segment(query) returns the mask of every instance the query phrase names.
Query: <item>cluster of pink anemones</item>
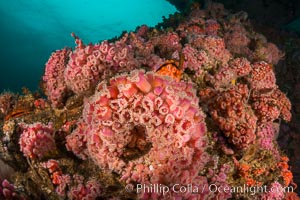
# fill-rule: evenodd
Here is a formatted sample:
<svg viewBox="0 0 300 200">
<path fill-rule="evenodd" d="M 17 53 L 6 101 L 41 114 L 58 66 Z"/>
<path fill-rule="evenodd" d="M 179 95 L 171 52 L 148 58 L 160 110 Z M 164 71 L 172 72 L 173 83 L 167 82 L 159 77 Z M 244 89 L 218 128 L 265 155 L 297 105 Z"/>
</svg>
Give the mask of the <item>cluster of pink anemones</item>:
<svg viewBox="0 0 300 200">
<path fill-rule="evenodd" d="M 284 53 L 280 51 L 276 45 L 268 42 L 263 45 L 259 46 L 255 50 L 253 57 L 257 60 L 263 60 L 269 63 L 277 65 L 276 64 L 284 57 Z"/>
<path fill-rule="evenodd" d="M 54 136 L 54 129 L 52 124 L 50 123 L 47 125 L 37 122 L 38 123 L 30 124 L 20 123 L 19 126 L 21 127 L 22 131 L 19 141 L 20 149 L 26 157 L 34 159 L 35 158 L 42 158 L 50 153 L 55 152 L 56 150 L 56 146 Z"/>
<path fill-rule="evenodd" d="M 214 59 L 218 62 L 222 63 L 223 64 L 227 63 L 232 57 L 232 56 L 229 51 L 225 48 L 225 43 L 223 38 L 217 36 L 203 35 L 197 35 L 195 36 L 191 35 L 188 39 L 191 46 L 199 50 L 203 49 L 204 50 L 207 52 L 210 57 L 210 59 Z"/>
<path fill-rule="evenodd" d="M 240 24 L 235 24 L 231 26 L 229 30 L 225 32 L 224 37 L 226 45 L 231 52 L 231 53 L 239 55 L 249 55 L 251 54 L 251 50 L 248 47 L 251 41 L 249 37 L 248 38 L 248 33 L 244 26 Z"/>
<path fill-rule="evenodd" d="M 90 179 L 86 181 L 83 179 L 85 179 L 82 175 L 76 174 L 75 173 L 72 177 L 70 174 L 63 174 L 63 172 L 61 168 L 60 169 L 59 161 L 52 159 L 49 160 L 41 163 L 41 166 L 46 169 L 47 169 L 51 176 L 52 183 L 56 186 L 56 193 L 61 197 L 68 197 L 68 199 L 79 200 L 93 200 L 102 195 L 102 190 L 101 186 L 98 181 L 94 179 Z"/>
<path fill-rule="evenodd" d="M 93 200 L 97 198 L 97 197 L 101 197 L 102 193 L 101 186 L 96 180 L 90 180 L 85 183 L 82 182 L 84 181 L 81 181 L 75 185 L 71 187 L 68 193 L 67 192 L 68 199 L 77 200 Z"/>
<path fill-rule="evenodd" d="M 122 39 L 114 43 L 109 43 L 107 40 L 103 41 L 99 44 L 91 45 L 93 44 L 85 45 L 75 34 L 71 34 L 75 39 L 77 45 L 74 51 L 71 53 L 69 62 L 68 63 L 64 75 L 67 86 L 74 92 L 81 95 L 91 94 L 93 91 L 99 80 L 102 80 L 110 76 L 114 73 L 121 71 L 129 71 L 135 68 L 136 64 L 133 53 L 130 46 L 125 43 L 127 35 Z"/>
<path fill-rule="evenodd" d="M 252 101 L 253 101 L 251 105 L 253 110 L 254 110 L 256 115 L 258 118 L 258 122 L 261 124 L 268 122 L 272 122 L 280 117 L 284 120 L 286 121 L 290 121 L 292 116 L 290 111 L 291 109 L 291 104 L 289 100 L 283 92 L 282 92 L 277 88 L 263 93 L 261 93 L 257 91 L 252 92 L 251 97 Z"/>
<path fill-rule="evenodd" d="M 71 151 L 78 157 L 84 160 L 88 159 L 87 144 L 86 132 L 87 124 L 81 119 L 79 120 L 78 120 L 76 129 L 71 134 L 66 137 L 66 146 L 67 150 Z"/>
<path fill-rule="evenodd" d="M 251 89 L 256 90 L 268 89 L 272 89 L 276 87 L 276 79 L 275 74 L 271 65 L 263 61 L 261 62 L 257 62 L 252 65 L 252 70 L 249 77 L 248 76 L 248 81 L 250 84 Z"/>
<path fill-rule="evenodd" d="M 63 48 L 65 49 L 54 51 L 51 56 L 47 62 L 45 66 L 45 72 L 43 78 L 44 83 L 45 81 L 45 92 L 54 107 L 59 107 L 63 106 L 63 102 L 65 97 L 67 94 L 67 86 L 65 82 L 64 75 L 64 71 L 66 67 L 66 64 L 68 61 L 71 50 L 67 48 Z"/>
<path fill-rule="evenodd" d="M 251 71 L 252 70 L 250 62 L 245 58 L 241 57 L 243 58 L 238 58 L 231 60 L 228 64 L 220 65 L 218 69 L 214 75 L 207 74 L 206 76 L 206 80 L 207 80 L 212 84 L 214 88 L 218 90 L 230 87 L 230 86 L 235 84 L 237 79 L 244 76 L 248 75 Z"/>
<path fill-rule="evenodd" d="M 95 163 L 102 168 L 118 172 L 122 177 L 121 179 L 127 182 L 154 183 L 170 184 L 179 183 L 186 184 L 193 180 L 197 176 L 200 169 L 202 169 L 208 160 L 208 155 L 205 151 L 206 147 L 206 125 L 204 120 L 205 116 L 198 104 L 198 98 L 192 84 L 185 82 L 177 82 L 169 78 L 155 74 L 151 72 L 147 73 L 143 71 L 136 70 L 128 74 L 120 75 L 110 79 L 109 83 L 105 82 L 100 83 L 96 88 L 96 93 L 85 102 L 83 113 L 83 118 L 88 127 L 86 132 L 88 153 Z"/>
<path fill-rule="evenodd" d="M 5 178 L 4 180 L 0 178 L 0 199 L 11 200 L 24 200 L 26 199 L 25 196 L 22 196 L 18 194 L 16 187 L 7 180 Z"/>
<path fill-rule="evenodd" d="M 150 40 L 154 47 L 156 47 L 158 52 L 155 54 L 157 54 L 162 57 L 167 57 L 171 55 L 173 53 L 171 52 L 180 51 L 182 47 L 180 42 L 181 38 L 179 36 L 176 32 L 168 32 L 152 38 Z"/>
<path fill-rule="evenodd" d="M 188 68 L 190 70 L 194 72 L 196 77 L 201 75 L 204 67 L 212 64 L 213 63 L 210 59 L 207 53 L 203 50 L 199 50 L 199 51 L 188 44 L 187 44 L 183 47 L 182 52 L 185 61 L 183 64 L 182 68 L 184 69 Z M 175 58 L 179 60 L 180 58 L 180 56 L 179 55 L 174 53 L 173 56 Z"/>
<path fill-rule="evenodd" d="M 280 156 L 279 150 L 278 149 L 275 145 L 274 141 L 276 140 L 276 131 L 279 131 L 275 129 L 275 124 L 274 124 L 271 122 L 270 122 L 258 126 L 256 134 L 257 136 L 257 142 L 260 148 L 263 149 L 271 151 L 275 157 L 279 160 Z"/>
<path fill-rule="evenodd" d="M 255 141 L 256 136 L 255 134 L 257 126 L 257 118 L 251 108 L 247 103 L 247 99 L 249 95 L 249 90 L 247 85 L 242 84 L 238 84 L 224 91 L 217 91 L 210 88 L 207 88 L 201 91 L 200 92 L 201 99 L 208 107 L 211 116 L 214 121 L 220 129 L 233 145 L 239 149 L 243 149 L 246 148 Z"/>
</svg>

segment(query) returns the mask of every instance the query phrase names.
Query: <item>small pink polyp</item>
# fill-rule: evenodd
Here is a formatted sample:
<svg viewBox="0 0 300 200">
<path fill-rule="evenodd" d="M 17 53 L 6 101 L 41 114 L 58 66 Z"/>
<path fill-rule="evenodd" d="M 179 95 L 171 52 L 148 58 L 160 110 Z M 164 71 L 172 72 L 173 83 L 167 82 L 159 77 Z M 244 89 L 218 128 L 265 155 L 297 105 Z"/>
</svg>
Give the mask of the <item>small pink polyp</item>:
<svg viewBox="0 0 300 200">
<path fill-rule="evenodd" d="M 156 87 L 155 87 L 153 91 L 155 95 L 159 96 L 163 91 L 163 88 L 160 86 Z"/>
<path fill-rule="evenodd" d="M 147 93 L 151 90 L 151 86 L 149 82 L 146 79 L 143 74 L 138 74 L 138 77 L 136 81 L 135 82 L 136 85 L 142 92 Z"/>
<path fill-rule="evenodd" d="M 124 96 L 128 98 L 129 98 L 135 95 L 138 91 L 137 89 L 133 84 L 129 83 L 127 84 L 125 84 L 123 90 Z"/>
<path fill-rule="evenodd" d="M 102 134 L 102 135 L 110 137 L 114 135 L 114 133 L 110 128 L 104 127 L 106 128 L 103 128 L 101 132 Z"/>
</svg>

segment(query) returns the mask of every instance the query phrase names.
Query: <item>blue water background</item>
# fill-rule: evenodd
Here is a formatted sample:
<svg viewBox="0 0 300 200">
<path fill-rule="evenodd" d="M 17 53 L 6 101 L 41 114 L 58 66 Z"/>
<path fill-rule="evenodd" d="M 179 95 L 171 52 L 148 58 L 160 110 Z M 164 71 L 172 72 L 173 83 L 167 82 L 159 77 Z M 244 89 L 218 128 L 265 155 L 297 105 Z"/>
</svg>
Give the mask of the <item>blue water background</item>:
<svg viewBox="0 0 300 200">
<path fill-rule="evenodd" d="M 53 51 L 67 46 L 74 47 L 74 40 L 69 34 L 74 31 L 86 43 L 92 42 L 95 43 L 105 39 L 109 39 L 119 35 L 125 30 L 130 31 L 143 24 L 153 26 L 162 21 L 162 16 L 167 16 L 176 11 L 176 8 L 164 0 L 64 0 L 0 0 L 0 85 L 0 91 L 7 90 L 15 92 L 19 92 L 24 85 L 31 90 L 36 90 L 44 70 L 44 66 Z"/>
</svg>

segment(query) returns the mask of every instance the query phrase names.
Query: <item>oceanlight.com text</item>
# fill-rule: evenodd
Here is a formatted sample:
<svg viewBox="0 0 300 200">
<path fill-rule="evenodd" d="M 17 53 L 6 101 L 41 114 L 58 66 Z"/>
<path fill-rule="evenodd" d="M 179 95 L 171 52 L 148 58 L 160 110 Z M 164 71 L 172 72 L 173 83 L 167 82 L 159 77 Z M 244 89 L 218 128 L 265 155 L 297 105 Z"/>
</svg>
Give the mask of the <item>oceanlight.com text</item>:
<svg viewBox="0 0 300 200">
<path fill-rule="evenodd" d="M 254 194 L 264 193 L 293 192 L 294 190 L 293 186 L 279 187 L 269 187 L 265 185 L 261 186 L 247 186 L 246 184 L 239 186 L 221 186 L 214 184 L 207 184 L 201 185 L 189 184 L 185 185 L 175 184 L 171 186 L 167 186 L 162 184 L 138 184 L 135 186 L 131 184 L 128 184 L 125 189 L 129 192 L 144 193 L 155 193 L 165 195 L 170 192 L 173 193 L 191 193 L 195 194 L 214 193 L 232 193 L 230 194 L 239 193 L 246 193 L 250 195 L 256 195 Z"/>
</svg>

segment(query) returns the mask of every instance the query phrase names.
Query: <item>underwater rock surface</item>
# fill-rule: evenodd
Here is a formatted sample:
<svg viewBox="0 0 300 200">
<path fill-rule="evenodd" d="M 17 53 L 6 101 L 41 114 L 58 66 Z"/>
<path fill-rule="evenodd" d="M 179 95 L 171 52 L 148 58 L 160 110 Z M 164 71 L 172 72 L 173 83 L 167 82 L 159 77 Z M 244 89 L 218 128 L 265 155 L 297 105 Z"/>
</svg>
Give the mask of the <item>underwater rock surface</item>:
<svg viewBox="0 0 300 200">
<path fill-rule="evenodd" d="M 261 34 L 254 31 L 246 13 L 242 12 L 232 14 L 223 8 L 222 4 L 210 3 L 205 11 L 196 5 L 192 6 L 189 16 L 173 15 L 155 28 L 144 26 L 139 27 L 133 32 L 125 33 L 113 40 L 106 40 L 93 44 L 84 44 L 78 35 L 71 33 L 77 46 L 73 49 L 66 48 L 53 52 L 45 66 L 42 88 L 47 98 L 24 89 L 22 95 L 6 92 L 0 95 L 1 138 L 0 153 L 2 160 L 15 170 L 9 178 L 9 182 L 1 179 L 0 197 L 8 199 L 206 199 L 297 199 L 292 173 L 288 164 L 289 158 L 280 149 L 276 141 L 281 120 L 287 122 L 292 120 L 290 101 L 278 87 L 273 67 L 283 58 L 284 54 Z"/>
</svg>

